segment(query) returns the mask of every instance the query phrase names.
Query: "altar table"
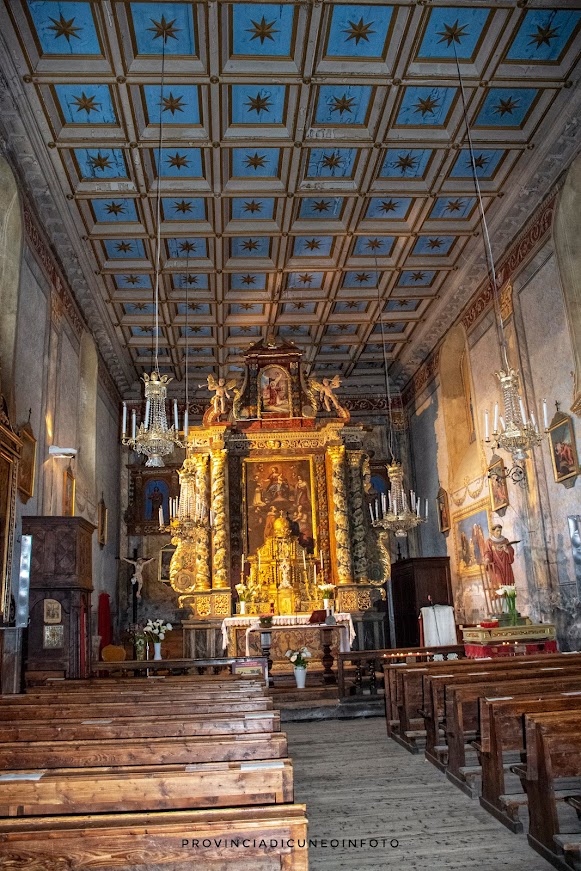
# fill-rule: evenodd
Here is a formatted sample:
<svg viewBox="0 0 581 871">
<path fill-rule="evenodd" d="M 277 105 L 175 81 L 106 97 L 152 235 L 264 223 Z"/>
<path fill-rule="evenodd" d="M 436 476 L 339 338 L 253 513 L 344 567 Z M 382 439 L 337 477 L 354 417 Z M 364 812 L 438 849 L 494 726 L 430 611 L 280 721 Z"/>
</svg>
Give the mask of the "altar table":
<svg viewBox="0 0 581 871">
<path fill-rule="evenodd" d="M 487 628 L 478 626 L 462 629 L 466 657 L 475 659 L 504 657 L 519 655 L 536 655 L 540 653 L 557 653 L 558 649 L 555 637 L 555 626 L 551 624 L 529 624 L 512 626 Z"/>
<path fill-rule="evenodd" d="M 306 645 L 312 655 L 312 663 L 315 669 L 323 654 L 321 639 L 321 628 L 333 629 L 333 635 L 337 636 L 331 648 L 332 655 L 336 658 L 338 652 L 348 652 L 356 636 L 350 613 L 335 614 L 336 625 L 318 624 L 309 624 L 310 614 L 273 616 L 271 628 L 262 628 L 257 617 L 241 615 L 224 619 L 222 626 L 223 645 L 228 651 L 228 656 L 246 656 L 261 655 L 260 632 L 272 631 L 272 640 L 270 655 L 274 663 L 273 671 L 289 671 L 289 662 L 285 655 L 287 649 L 298 649 Z"/>
</svg>

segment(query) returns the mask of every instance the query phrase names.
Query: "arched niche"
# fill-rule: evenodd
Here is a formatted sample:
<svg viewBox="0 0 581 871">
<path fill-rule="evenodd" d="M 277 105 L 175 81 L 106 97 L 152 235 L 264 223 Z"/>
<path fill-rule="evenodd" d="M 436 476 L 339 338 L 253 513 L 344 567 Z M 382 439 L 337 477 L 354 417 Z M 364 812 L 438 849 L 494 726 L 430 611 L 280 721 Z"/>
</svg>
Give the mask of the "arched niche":
<svg viewBox="0 0 581 871">
<path fill-rule="evenodd" d="M 20 202 L 16 180 L 10 167 L 4 158 L 0 156 L 0 343 L 0 389 L 8 403 L 9 410 L 13 412 L 14 386 L 14 360 L 22 243 L 23 226 Z"/>
<path fill-rule="evenodd" d="M 96 444 L 97 432 L 97 395 L 98 373 L 98 357 L 94 341 L 88 332 L 84 332 L 81 338 L 79 367 L 80 365 L 78 416 L 78 473 L 84 493 L 78 496 L 84 495 L 91 506 L 95 501 Z"/>
<path fill-rule="evenodd" d="M 571 411 L 581 416 L 581 155 L 576 158 L 571 166 L 560 194 L 555 216 L 553 236 L 557 261 L 561 280 L 574 357 L 574 391 Z"/>
<path fill-rule="evenodd" d="M 448 332 L 441 349 L 440 360 L 440 384 L 446 436 L 448 459 L 448 483 L 450 489 L 461 486 L 466 478 L 472 479 L 481 474 L 480 459 L 476 437 L 471 369 L 465 331 L 461 325 L 457 325 Z"/>
</svg>

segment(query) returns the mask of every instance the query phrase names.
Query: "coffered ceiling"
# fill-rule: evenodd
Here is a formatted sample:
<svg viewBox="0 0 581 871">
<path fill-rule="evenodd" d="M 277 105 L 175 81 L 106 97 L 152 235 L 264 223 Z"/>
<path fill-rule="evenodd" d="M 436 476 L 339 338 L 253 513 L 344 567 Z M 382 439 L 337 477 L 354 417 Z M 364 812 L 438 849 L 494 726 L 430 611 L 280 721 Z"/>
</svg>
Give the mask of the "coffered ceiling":
<svg viewBox="0 0 581 871">
<path fill-rule="evenodd" d="M 1 23 L 8 56 L 0 62 L 13 95 L 23 92 L 22 116 L 46 168 L 53 197 L 65 211 L 92 295 L 98 295 L 97 315 L 123 365 L 122 388 L 151 367 L 158 183 L 161 192 L 160 311 L 159 335 L 161 368 L 182 380 L 187 347 L 193 382 L 240 368 L 243 349 L 267 333 L 292 340 L 303 349 L 313 372 L 338 372 L 364 384 L 382 383 L 383 346 L 396 371 L 408 372 L 426 346 L 426 327 L 441 315 L 466 263 L 481 253 L 477 204 L 471 175 L 455 56 L 461 69 L 480 185 L 489 218 L 501 217 L 504 195 L 514 203 L 535 165 L 530 147 L 547 146 L 564 115 L 580 47 L 581 3 L 489 2 L 296 3 L 164 2 L 60 2 L 4 0 Z M 464 287 L 465 302 L 476 287 Z"/>
</svg>

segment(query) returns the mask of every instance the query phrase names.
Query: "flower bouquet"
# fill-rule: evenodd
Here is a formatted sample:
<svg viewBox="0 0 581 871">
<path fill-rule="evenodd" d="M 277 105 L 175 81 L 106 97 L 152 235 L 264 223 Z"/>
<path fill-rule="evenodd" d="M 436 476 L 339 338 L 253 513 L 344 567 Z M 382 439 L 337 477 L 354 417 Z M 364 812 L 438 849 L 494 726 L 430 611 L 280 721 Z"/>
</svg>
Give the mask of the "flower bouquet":
<svg viewBox="0 0 581 871">
<path fill-rule="evenodd" d="M 249 587 L 244 583 L 242 582 L 235 585 L 235 589 L 237 593 L 240 605 L 240 613 L 245 615 L 246 611 L 246 603 L 253 601 L 253 594 Z"/>
<path fill-rule="evenodd" d="M 334 598 L 335 590 L 335 585 L 330 583 L 318 584 L 318 588 L 320 592 L 324 602 L 324 606 L 327 610 L 329 606 L 329 601 Z"/>
<path fill-rule="evenodd" d="M 294 668 L 294 673 L 296 684 L 299 689 L 305 688 L 308 659 L 311 658 L 311 654 L 306 647 L 302 647 L 300 650 L 287 650 L 285 655 L 290 661 Z"/>
<path fill-rule="evenodd" d="M 161 642 L 165 637 L 166 632 L 171 631 L 173 625 L 160 619 L 156 620 L 148 620 L 143 629 L 146 639 L 154 644 L 154 660 L 161 660 Z"/>
<path fill-rule="evenodd" d="M 519 615 L 516 606 L 516 589 L 514 585 L 502 585 L 496 592 L 497 596 L 502 596 L 505 600 L 508 617 L 508 621 L 510 625 L 518 625 Z"/>
</svg>

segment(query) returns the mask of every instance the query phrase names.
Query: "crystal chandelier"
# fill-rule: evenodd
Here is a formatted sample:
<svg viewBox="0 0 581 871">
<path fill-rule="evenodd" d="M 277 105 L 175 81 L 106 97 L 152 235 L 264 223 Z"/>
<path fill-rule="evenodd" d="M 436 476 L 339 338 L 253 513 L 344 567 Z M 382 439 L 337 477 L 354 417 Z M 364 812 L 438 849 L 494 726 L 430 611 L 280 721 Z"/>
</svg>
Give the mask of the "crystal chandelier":
<svg viewBox="0 0 581 871">
<path fill-rule="evenodd" d="M 127 403 L 123 404 L 122 444 L 147 457 L 146 467 L 164 467 L 163 458 L 171 454 L 176 446 L 184 447 L 184 442 L 180 441 L 177 400 L 174 400 L 174 422 L 172 428 L 168 426 L 166 408 L 167 384 L 172 380 L 171 376 L 159 374 L 159 291 L 161 248 L 161 184 L 163 133 L 163 117 L 162 113 L 165 64 L 165 37 L 162 46 L 162 65 L 160 89 L 159 134 L 157 153 L 156 233 L 154 298 L 154 371 L 149 375 L 144 372 L 143 379 L 145 386 L 145 410 L 144 417 L 137 430 L 135 408 L 132 413 L 131 437 L 127 433 Z M 184 418 L 184 433 L 187 440 L 187 418 L 188 410 L 187 402 Z"/>
<path fill-rule="evenodd" d="M 543 436 L 539 431 L 534 414 L 527 412 L 526 403 L 521 396 L 518 371 L 510 366 L 508 359 L 506 338 L 504 332 L 504 325 L 499 296 L 499 287 L 477 171 L 471 133 L 468 119 L 466 99 L 455 43 L 453 43 L 460 89 L 472 176 L 476 194 L 483 235 L 484 247 L 492 290 L 492 294 L 502 365 L 501 370 L 495 373 L 500 385 L 504 413 L 500 415 L 498 402 L 495 406 L 494 411 L 493 437 L 495 441 L 494 448 L 504 450 L 511 454 L 514 465 L 502 477 L 509 477 L 516 482 L 523 482 L 526 474 L 521 463 L 529 457 L 529 450 L 542 443 Z M 489 412 L 485 411 L 485 442 L 490 443 Z M 546 429 L 546 402 L 542 403 Z M 497 472 L 493 475 L 500 477 Z"/>
<path fill-rule="evenodd" d="M 386 466 L 390 483 L 390 489 L 387 495 L 382 493 L 381 498 L 369 504 L 372 524 L 374 528 L 395 533 L 395 537 L 402 538 L 407 537 L 409 531 L 427 519 L 429 501 L 425 500 L 425 515 L 421 517 L 421 501 L 412 489 L 408 500 L 404 485 L 404 470 L 402 464 L 395 459 L 394 448 L 394 432 L 391 393 L 388 368 L 382 305 L 379 287 L 377 258 L 375 258 L 379 320 L 381 330 L 389 425 L 388 440 L 388 445 L 392 463 Z"/>
</svg>

